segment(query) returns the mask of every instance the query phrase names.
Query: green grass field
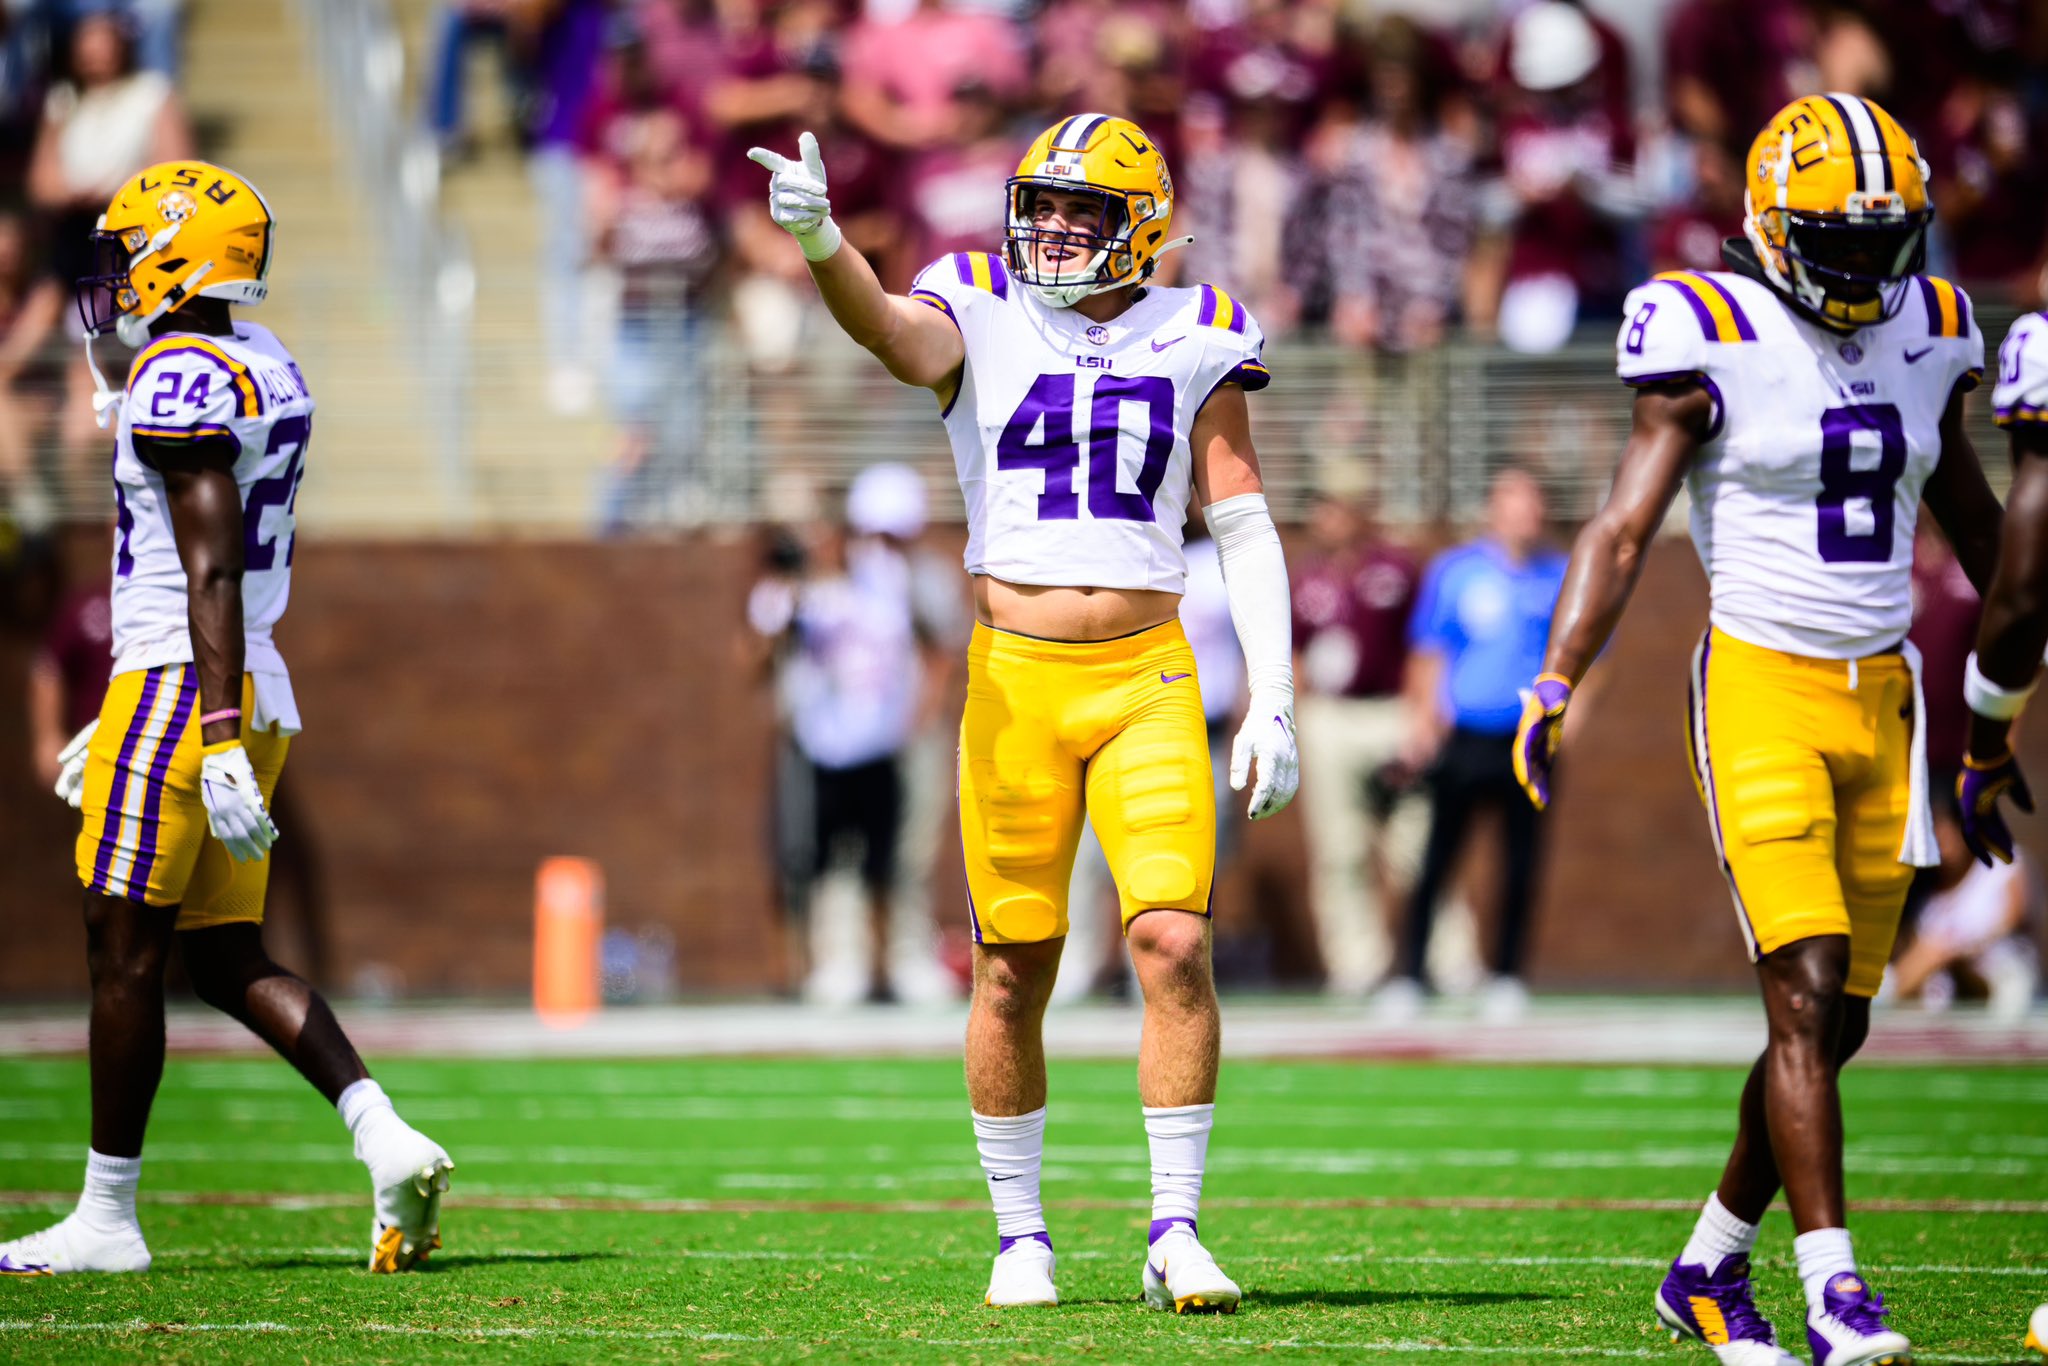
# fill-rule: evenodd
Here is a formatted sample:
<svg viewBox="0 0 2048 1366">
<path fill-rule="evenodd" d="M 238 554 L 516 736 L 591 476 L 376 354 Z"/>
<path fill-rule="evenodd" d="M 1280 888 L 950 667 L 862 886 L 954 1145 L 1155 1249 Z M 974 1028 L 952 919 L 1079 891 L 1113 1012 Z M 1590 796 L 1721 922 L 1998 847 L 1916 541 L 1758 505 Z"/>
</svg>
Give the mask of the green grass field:
<svg viewBox="0 0 2048 1366">
<path fill-rule="evenodd" d="M 1267 1356 L 1352 1361 L 1711 1360 L 1700 1347 L 1674 1347 L 1653 1327 L 1649 1298 L 1719 1169 L 1740 1074 L 1722 1069 L 1235 1063 L 1227 1066 L 1205 1202 L 1204 1239 L 1248 1291 L 1237 1316 L 1173 1319 L 1138 1304 L 1148 1172 L 1129 1064 L 1056 1062 L 1045 1180 L 1065 1302 L 1058 1310 L 993 1312 L 979 1303 L 994 1242 L 956 1064 L 935 1061 L 391 1062 L 379 1074 L 405 1114 L 449 1147 L 459 1166 L 431 1269 L 395 1278 L 367 1274 L 367 1185 L 337 1118 L 280 1062 L 243 1058 L 172 1061 L 154 1118 L 142 1208 L 157 1264 L 147 1276 L 0 1280 L 0 1360 L 19 1362 L 584 1361 L 1177 1361 Z M 2048 1291 L 2048 1068 L 1852 1068 L 1847 1097 L 1859 1253 L 1926 1362 L 2017 1363 L 2028 1312 Z M 0 1237 L 36 1228 L 69 1205 L 86 1139 L 85 1065 L 79 1060 L 0 1060 Z M 1762 1305 L 1804 1354 L 1788 1221 L 1774 1210 L 1758 1258 Z"/>
</svg>

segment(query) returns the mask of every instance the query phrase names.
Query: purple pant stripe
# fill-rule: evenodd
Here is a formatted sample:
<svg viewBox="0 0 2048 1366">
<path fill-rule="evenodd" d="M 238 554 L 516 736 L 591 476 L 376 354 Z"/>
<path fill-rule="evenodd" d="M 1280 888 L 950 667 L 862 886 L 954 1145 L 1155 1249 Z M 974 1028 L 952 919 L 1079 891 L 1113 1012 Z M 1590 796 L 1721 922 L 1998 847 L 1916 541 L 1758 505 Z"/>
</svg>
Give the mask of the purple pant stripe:
<svg viewBox="0 0 2048 1366">
<path fill-rule="evenodd" d="M 1718 860 L 1729 885 L 1735 906 L 1744 923 L 1751 945 L 1757 944 L 1754 926 L 1750 920 L 1726 851 L 1726 845 L 1718 812 L 1718 801 L 1714 786 L 1713 772 L 1707 736 L 1707 688 L 1711 650 L 1711 627 L 1702 643 L 1699 675 L 1694 683 L 1698 690 L 1699 726 L 1699 750 L 1698 759 L 1703 788 L 1707 801 L 1711 828 Z"/>
<path fill-rule="evenodd" d="M 197 665 L 182 666 L 179 691 L 165 736 L 160 743 L 148 774 L 140 832 L 139 849 L 128 885 L 146 891 L 158 849 L 158 835 L 162 797 L 172 757 L 191 715 L 196 695 Z"/>
<path fill-rule="evenodd" d="M 124 738 L 118 757 L 95 861 L 94 890 L 106 892 L 109 867 L 116 850 L 121 810 L 125 802 L 130 764 L 154 706 L 163 670 L 159 668 L 148 671 L 140 699 Z"/>
</svg>

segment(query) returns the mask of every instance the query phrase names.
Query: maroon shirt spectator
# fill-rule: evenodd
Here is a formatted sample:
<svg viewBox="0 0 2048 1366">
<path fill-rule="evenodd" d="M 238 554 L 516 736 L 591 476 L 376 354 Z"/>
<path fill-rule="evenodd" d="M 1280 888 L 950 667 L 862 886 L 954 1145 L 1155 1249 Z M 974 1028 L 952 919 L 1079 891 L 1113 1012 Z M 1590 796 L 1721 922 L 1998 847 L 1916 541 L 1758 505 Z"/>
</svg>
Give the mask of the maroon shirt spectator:
<svg viewBox="0 0 2048 1366">
<path fill-rule="evenodd" d="M 110 676 L 112 660 L 111 610 L 107 584 L 101 583 L 69 591 L 61 601 L 35 656 L 33 668 L 50 671 L 61 683 L 63 692 L 63 717 L 68 733 L 75 733 L 99 714 Z"/>
<path fill-rule="evenodd" d="M 1334 31 L 1324 14 L 1313 7 L 1282 4 L 1279 0 L 1251 0 L 1242 22 L 1204 32 L 1195 42 L 1189 69 L 1190 90 L 1210 118 L 1221 117 L 1224 110 L 1256 103 L 1277 112 L 1286 139 L 1299 139 L 1313 123 L 1319 105 L 1330 95 L 1337 69 Z"/>
<path fill-rule="evenodd" d="M 963 144 L 917 153 L 903 182 L 903 212 L 913 244 L 912 259 L 904 268 L 914 271 L 945 254 L 958 251 L 1002 251 L 1008 216 L 1005 183 L 1017 167 L 1018 149 L 1001 125 L 1001 110 L 983 89 L 962 92 Z"/>
<path fill-rule="evenodd" d="M 1333 122 L 1319 132 L 1309 158 L 1320 170 L 1300 202 L 1297 222 L 1289 228 L 1289 280 L 1309 310 L 1320 310 L 1326 298 L 1332 334 L 1347 345 L 1411 351 L 1437 344 L 1457 311 L 1476 215 L 1476 184 L 1471 147 L 1439 124 L 1432 94 L 1431 53 L 1421 33 L 1405 20 L 1388 20 L 1378 28 L 1362 72 L 1371 95 L 1371 113 L 1361 122 Z"/>
<path fill-rule="evenodd" d="M 1937 163 L 1936 184 L 1939 197 L 1938 230 L 1945 234 L 1954 269 L 1965 284 L 2003 287 L 2030 304 L 2039 299 L 2038 271 L 2048 247 L 2048 126 L 2031 117 L 2016 85 L 1971 79 L 1951 91 L 1933 130 L 1920 136 L 1926 157 Z"/>
<path fill-rule="evenodd" d="M 31 758 L 37 783 L 47 789 L 55 784 L 59 770 L 58 755 L 69 739 L 99 714 L 111 668 L 111 612 L 107 586 L 103 582 L 88 589 L 74 590 L 62 598 L 30 665 L 27 707 Z"/>
<path fill-rule="evenodd" d="M 1391 697 L 1401 691 L 1408 650 L 1407 626 L 1420 580 L 1420 566 L 1404 550 L 1370 539 L 1345 552 L 1303 563 L 1295 572 L 1292 594 L 1295 640 L 1302 655 L 1307 686 L 1324 695 L 1347 697 Z"/>
<path fill-rule="evenodd" d="M 1708 271 L 1725 269 L 1720 247 L 1727 238 L 1742 235 L 1744 217 L 1741 161 L 1731 150 L 1717 143 L 1701 139 L 1693 142 L 1694 193 L 1688 201 L 1665 210 L 1650 226 L 1650 253 L 1653 271 L 1691 270 Z"/>
<path fill-rule="evenodd" d="M 1960 768 L 1967 739 L 1969 712 L 1962 698 L 1966 662 L 1975 645 L 1982 602 L 1946 542 L 1931 526 L 1932 518 L 1922 518 L 1916 542 L 1912 576 L 1913 622 L 1908 638 L 1923 655 L 1922 681 L 1927 717 L 1927 759 L 1934 773 L 1952 775 Z"/>
<path fill-rule="evenodd" d="M 1744 148 L 1755 134 L 1797 91 L 1811 86 L 1812 24 L 1799 0 L 1683 0 L 1672 13 L 1665 33 L 1665 82 L 1673 121 L 1682 132 Z"/>
</svg>

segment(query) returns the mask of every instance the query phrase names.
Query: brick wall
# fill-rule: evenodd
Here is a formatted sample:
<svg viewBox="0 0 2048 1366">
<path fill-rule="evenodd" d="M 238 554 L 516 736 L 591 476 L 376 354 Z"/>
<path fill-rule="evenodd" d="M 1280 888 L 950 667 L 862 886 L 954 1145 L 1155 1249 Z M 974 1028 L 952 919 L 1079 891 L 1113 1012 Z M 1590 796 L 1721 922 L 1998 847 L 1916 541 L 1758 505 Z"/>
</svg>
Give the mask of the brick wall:
<svg viewBox="0 0 2048 1366">
<path fill-rule="evenodd" d="M 739 654 L 742 600 L 757 559 L 751 539 L 654 544 L 305 544 L 297 559 L 292 610 L 281 633 L 308 728 L 287 770 L 286 837 L 311 850 L 335 950 L 330 976 L 345 984 L 365 962 L 389 964 L 406 992 L 520 995 L 529 983 L 532 882 L 537 861 L 551 854 L 586 854 L 605 867 L 611 921 L 671 927 L 685 989 L 749 993 L 775 985 L 785 959 L 771 902 L 766 853 L 769 708 Z M 1686 770 L 1682 731 L 1687 660 L 1705 614 L 1704 584 L 1687 544 L 1659 544 L 1569 756 L 1533 956 L 1538 983 L 1649 989 L 1742 985 L 1741 942 Z M 67 996 L 83 988 L 82 941 L 69 856 L 75 818 L 28 782 L 20 720 L 26 640 L 0 633 L 0 997 Z M 1314 970 L 1302 896 L 1299 828 L 1290 813 L 1251 830 L 1244 867 L 1223 890 L 1226 923 L 1272 925 L 1275 967 L 1295 977 Z M 965 919 L 955 862 L 940 874 L 940 914 Z M 2048 772 L 2048 747 L 2035 746 L 2035 773 Z"/>
</svg>

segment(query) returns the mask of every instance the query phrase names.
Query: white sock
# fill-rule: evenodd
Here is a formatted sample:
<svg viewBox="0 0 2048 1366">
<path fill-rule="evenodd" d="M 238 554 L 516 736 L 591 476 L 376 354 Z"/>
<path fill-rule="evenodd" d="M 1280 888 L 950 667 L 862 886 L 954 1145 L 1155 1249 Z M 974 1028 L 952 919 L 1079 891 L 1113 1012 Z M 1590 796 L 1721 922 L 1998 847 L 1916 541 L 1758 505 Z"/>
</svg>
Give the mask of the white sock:
<svg viewBox="0 0 2048 1366">
<path fill-rule="evenodd" d="M 408 1128 L 399 1117 L 382 1087 L 373 1079 L 365 1078 L 348 1086 L 337 1099 L 336 1107 L 354 1139 L 354 1154 L 360 1160 L 374 1167 L 378 1152 L 387 1138 L 405 1132 Z"/>
<path fill-rule="evenodd" d="M 1758 1239 L 1759 1225 L 1743 1222 L 1721 1203 L 1717 1192 L 1709 1196 L 1689 1240 L 1679 1258 L 1680 1263 L 1701 1265 L 1712 1276 L 1726 1259 L 1750 1256 Z"/>
<path fill-rule="evenodd" d="M 110 1157 L 89 1149 L 84 1187 L 77 1208 L 77 1216 L 85 1223 L 102 1230 L 139 1229 L 135 1203 L 142 1162 L 142 1157 Z"/>
<path fill-rule="evenodd" d="M 1144 1107 L 1143 1113 L 1150 1154 L 1153 1204 L 1149 1242 L 1155 1242 L 1173 1223 L 1184 1222 L 1192 1233 L 1196 1227 L 1209 1137 L 1214 1122 L 1214 1103 L 1166 1108 Z"/>
<path fill-rule="evenodd" d="M 1005 1250 L 1012 1240 L 1036 1234 L 1049 1244 L 1040 1191 L 1046 1109 L 1042 1108 L 1020 1116 L 988 1116 L 975 1112 L 972 1116 L 977 1146 L 996 1216 L 999 1237 Z"/>
<path fill-rule="evenodd" d="M 1826 1228 L 1798 1235 L 1794 1244 L 1798 1273 L 1805 1289 L 1810 1311 L 1819 1312 L 1823 1306 L 1823 1294 L 1828 1283 L 1835 1275 L 1858 1272 L 1849 1231 L 1841 1228 Z"/>
</svg>

